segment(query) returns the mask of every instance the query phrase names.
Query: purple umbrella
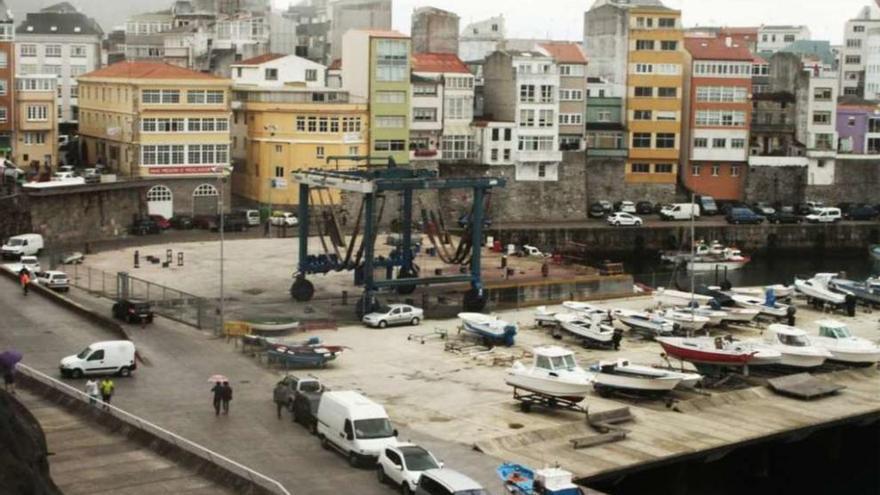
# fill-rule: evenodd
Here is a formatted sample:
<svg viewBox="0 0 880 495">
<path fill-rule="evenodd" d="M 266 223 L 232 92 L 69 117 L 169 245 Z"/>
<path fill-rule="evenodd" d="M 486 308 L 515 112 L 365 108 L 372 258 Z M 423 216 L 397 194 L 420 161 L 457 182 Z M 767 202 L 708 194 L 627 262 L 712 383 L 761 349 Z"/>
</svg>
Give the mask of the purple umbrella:
<svg viewBox="0 0 880 495">
<path fill-rule="evenodd" d="M 15 350 L 8 350 L 0 353 L 0 367 L 4 367 L 8 369 L 12 369 L 18 362 L 22 360 L 23 354 Z"/>
</svg>

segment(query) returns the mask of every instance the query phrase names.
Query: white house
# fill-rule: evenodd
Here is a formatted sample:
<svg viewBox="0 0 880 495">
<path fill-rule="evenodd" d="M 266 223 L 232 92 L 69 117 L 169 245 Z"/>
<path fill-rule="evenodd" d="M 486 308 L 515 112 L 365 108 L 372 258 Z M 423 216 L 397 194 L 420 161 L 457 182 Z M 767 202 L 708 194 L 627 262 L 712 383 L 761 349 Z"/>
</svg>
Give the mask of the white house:
<svg viewBox="0 0 880 495">
<path fill-rule="evenodd" d="M 440 152 L 440 140 L 443 129 L 443 113 L 444 89 L 441 75 L 430 73 L 415 73 L 411 74 L 411 103 L 412 107 L 410 127 L 410 158 L 414 160 L 423 159 L 438 159 Z"/>
<path fill-rule="evenodd" d="M 490 165 L 514 165 L 514 159 L 516 155 L 517 141 L 516 122 L 509 122 L 482 120 L 477 120 L 473 125 L 477 153 L 480 163 Z"/>
<path fill-rule="evenodd" d="M 832 71 L 823 71 L 820 67 L 806 69 L 811 73 L 808 95 L 807 136 L 806 135 L 807 157 L 809 161 L 808 184 L 813 185 L 832 185 L 834 181 L 835 160 L 838 137 L 836 121 L 837 117 L 837 101 L 839 90 L 839 79 L 836 73 Z"/>
<path fill-rule="evenodd" d="M 758 28 L 757 52 L 775 52 L 787 47 L 796 41 L 803 40 L 808 40 L 812 37 L 808 26 L 802 25 L 797 26 L 791 25 L 763 25 Z"/>
<path fill-rule="evenodd" d="M 279 87 L 291 82 L 303 83 L 308 87 L 326 87 L 326 67 L 320 64 L 295 55 L 286 55 L 269 53 L 252 58 L 231 65 L 233 79 L 237 85 L 252 85 L 262 87 Z"/>
</svg>

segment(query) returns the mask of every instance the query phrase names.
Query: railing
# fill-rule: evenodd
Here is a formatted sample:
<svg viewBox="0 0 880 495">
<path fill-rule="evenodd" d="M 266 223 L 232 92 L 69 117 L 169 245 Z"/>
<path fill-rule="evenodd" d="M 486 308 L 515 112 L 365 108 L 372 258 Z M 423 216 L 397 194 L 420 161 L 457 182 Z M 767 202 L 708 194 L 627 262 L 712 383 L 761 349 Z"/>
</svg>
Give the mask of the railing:
<svg viewBox="0 0 880 495">
<path fill-rule="evenodd" d="M 281 483 L 273 479 L 194 442 L 184 438 L 161 427 L 110 404 L 106 404 L 102 402 L 105 412 L 130 425 L 148 433 L 188 453 L 218 466 L 272 493 L 287 495 L 292 495 Z M 18 372 L 52 389 L 85 403 L 89 403 L 91 399 L 87 394 L 23 364 L 19 363 L 15 368 Z"/>
</svg>

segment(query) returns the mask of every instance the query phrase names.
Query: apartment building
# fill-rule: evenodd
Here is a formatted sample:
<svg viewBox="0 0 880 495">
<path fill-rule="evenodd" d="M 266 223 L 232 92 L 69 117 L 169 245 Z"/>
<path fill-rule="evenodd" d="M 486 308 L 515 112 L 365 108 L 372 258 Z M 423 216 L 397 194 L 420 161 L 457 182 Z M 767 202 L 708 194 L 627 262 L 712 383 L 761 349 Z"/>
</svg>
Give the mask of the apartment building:
<svg viewBox="0 0 880 495">
<path fill-rule="evenodd" d="M 586 77 L 587 58 L 580 44 L 566 42 L 539 43 L 540 50 L 552 57 L 558 68 L 560 77 L 559 95 L 559 145 L 561 150 L 568 151 L 575 151 L 584 149 L 585 130 L 584 117 L 586 105 L 587 75 Z"/>
<path fill-rule="evenodd" d="M 469 24 L 461 31 L 458 42 L 458 54 L 460 59 L 466 62 L 472 62 L 481 60 L 499 48 L 501 43 L 506 39 L 506 33 L 505 20 L 502 14 Z"/>
<path fill-rule="evenodd" d="M 611 86 L 599 78 L 588 78 L 587 89 L 587 104 L 585 116 L 586 140 L 586 149 L 588 158 L 597 158 L 602 159 L 613 158 L 619 161 L 620 165 L 625 165 L 628 154 L 625 111 L 622 97 L 613 95 Z"/>
<path fill-rule="evenodd" d="M 677 179 L 682 142 L 683 102 L 683 66 L 685 62 L 680 12 L 661 6 L 637 6 L 629 9 L 628 24 L 629 31 L 627 61 L 626 96 L 627 128 L 629 132 L 629 157 L 625 173 L 626 183 L 674 184 Z"/>
<path fill-rule="evenodd" d="M 16 52 L 16 75 L 52 74 L 59 78 L 56 100 L 59 122 L 64 129 L 69 125 L 77 125 L 79 109 L 77 77 L 94 70 L 100 66 L 103 32 L 98 24 L 93 19 L 65 4 L 61 4 L 33 13 L 28 13 L 24 21 L 17 27 L 15 36 Z"/>
<path fill-rule="evenodd" d="M 476 157 L 481 164 L 492 165 L 514 165 L 517 151 L 517 124 L 513 122 L 496 121 L 479 119 L 474 121 L 473 126 L 476 150 Z"/>
<path fill-rule="evenodd" d="M 856 16 L 846 22 L 844 30 L 843 43 L 840 56 L 840 86 L 842 95 L 861 97 L 865 97 L 865 87 L 866 69 L 869 57 L 869 51 L 872 47 L 869 42 L 869 33 L 873 30 L 880 30 L 880 6 L 873 4 L 862 8 Z M 873 48 L 880 53 L 880 39 L 875 39 Z"/>
<path fill-rule="evenodd" d="M 558 168 L 563 156 L 559 146 L 559 96 L 560 80 L 559 69 L 552 57 L 538 51 L 511 51 L 503 50 L 494 52 L 486 58 L 483 71 L 485 88 L 484 112 L 494 120 L 516 123 L 517 146 L 514 158 L 516 181 L 558 181 Z"/>
<path fill-rule="evenodd" d="M 160 62 L 132 61 L 116 63 L 79 77 L 81 108 L 80 134 L 83 145 L 84 163 L 104 163 L 110 171 L 123 177 L 160 179 L 161 183 L 147 191 L 149 213 L 169 217 L 174 214 L 209 215 L 217 213 L 220 180 L 230 163 L 230 80 Z M 228 190 L 228 183 L 224 186 L 224 195 Z"/>
<path fill-rule="evenodd" d="M 757 50 L 760 52 L 767 52 L 774 53 L 786 47 L 799 40 L 807 40 L 811 38 L 811 34 L 809 28 L 804 25 L 763 25 L 758 28 Z"/>
<path fill-rule="evenodd" d="M 2 0 L 0 0 L 0 157 L 11 157 L 14 142 L 15 122 L 14 96 L 15 88 L 15 71 L 14 20 L 10 11 Z"/>
<path fill-rule="evenodd" d="M 398 164 L 408 164 L 410 151 L 409 147 L 411 112 L 410 100 L 411 90 L 411 46 L 409 37 L 395 31 L 351 30 L 343 36 L 342 79 L 343 88 L 347 90 L 352 98 L 368 100 L 369 114 L 369 154 L 375 158 L 391 157 Z"/>
<path fill-rule="evenodd" d="M 245 61 L 233 68 L 233 117 L 232 121 L 233 193 L 251 202 L 292 207 L 299 203 L 299 188 L 289 183 L 291 173 L 296 169 L 348 167 L 356 165 L 354 161 L 329 162 L 328 157 L 368 155 L 368 106 L 365 101 L 354 101 L 346 91 L 317 84 L 310 72 L 316 63 L 290 54 L 285 56 L 267 56 Z M 338 191 L 331 190 L 319 197 L 321 202 L 336 204 L 340 199 Z"/>
<path fill-rule="evenodd" d="M 458 14 L 433 7 L 422 7 L 414 10 L 411 19 L 411 33 L 414 53 L 446 53 L 457 55 L 459 50 L 459 25 L 460 19 Z"/>
<path fill-rule="evenodd" d="M 413 58 L 413 72 L 411 76 L 412 90 L 411 98 L 410 147 L 410 160 L 437 160 L 440 156 L 440 140 L 443 129 L 444 89 L 442 78 L 439 74 L 419 72 L 418 68 L 421 64 L 417 53 Z"/>
<path fill-rule="evenodd" d="M 753 56 L 747 47 L 736 44 L 731 37 L 718 38 L 686 38 L 685 43 L 688 62 L 685 66 L 689 92 L 685 107 L 686 122 L 681 163 L 686 165 L 681 173 L 682 183 L 689 191 L 723 200 L 741 200 L 748 169 L 749 146 L 749 128 L 751 119 L 752 103 L 749 96 L 751 92 Z"/>
<path fill-rule="evenodd" d="M 12 156 L 12 160 L 21 167 L 30 166 L 54 167 L 57 162 L 58 122 L 56 100 L 58 77 L 50 74 L 34 74 L 26 76 L 18 76 L 15 81 L 13 126 L 16 130 Z"/>
<path fill-rule="evenodd" d="M 342 58 L 343 35 L 350 30 L 388 30 L 392 29 L 391 0 L 303 0 L 294 5 L 290 5 L 283 15 L 296 24 L 296 50 L 294 54 L 328 66 L 335 60 Z"/>
<path fill-rule="evenodd" d="M 875 155 L 880 154 L 880 109 L 876 104 L 838 104 L 837 111 L 838 155 Z"/>
</svg>

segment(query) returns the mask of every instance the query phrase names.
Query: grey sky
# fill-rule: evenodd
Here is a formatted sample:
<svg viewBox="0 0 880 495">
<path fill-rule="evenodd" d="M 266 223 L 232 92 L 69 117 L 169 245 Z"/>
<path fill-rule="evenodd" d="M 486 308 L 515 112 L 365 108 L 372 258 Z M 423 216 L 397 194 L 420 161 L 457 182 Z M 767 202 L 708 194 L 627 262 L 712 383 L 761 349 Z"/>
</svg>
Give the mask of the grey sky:
<svg viewBox="0 0 880 495">
<path fill-rule="evenodd" d="M 841 43 L 845 21 L 856 15 L 859 10 L 872 0 L 663 0 L 669 7 L 682 9 L 685 26 L 702 25 L 724 25 L 733 26 L 771 24 L 808 24 L 815 39 L 825 39 L 837 44 Z M 411 13 L 414 8 L 431 5 L 458 13 L 462 19 L 462 24 L 503 13 L 507 19 L 508 35 L 512 37 L 547 37 L 576 40 L 582 38 L 583 12 L 592 4 L 592 0 L 394 0 L 394 28 L 405 32 L 409 31 Z M 291 2 L 287 0 L 274 0 L 276 7 L 285 7 Z"/>
</svg>

